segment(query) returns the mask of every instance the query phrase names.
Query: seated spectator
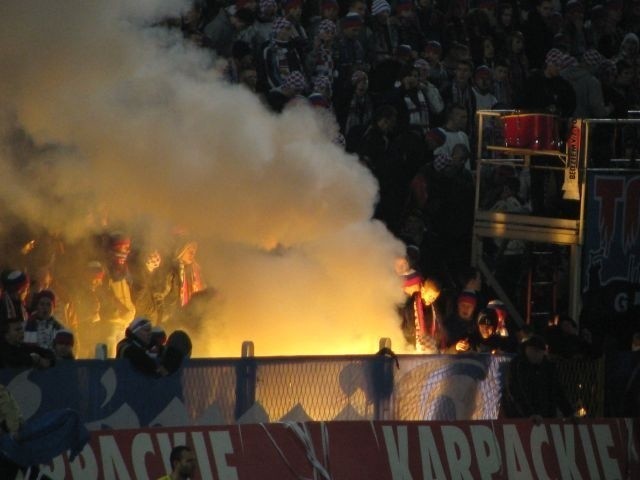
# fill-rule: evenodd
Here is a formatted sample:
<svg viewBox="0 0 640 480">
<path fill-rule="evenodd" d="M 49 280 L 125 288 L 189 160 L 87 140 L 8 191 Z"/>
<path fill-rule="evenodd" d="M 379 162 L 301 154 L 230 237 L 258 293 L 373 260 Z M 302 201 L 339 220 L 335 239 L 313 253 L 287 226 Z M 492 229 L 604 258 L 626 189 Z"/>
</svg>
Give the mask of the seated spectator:
<svg viewBox="0 0 640 480">
<path fill-rule="evenodd" d="M 24 328 L 22 320 L 15 318 L 0 321 L 0 368 L 48 368 L 55 364 L 55 358 L 53 352 L 42 348 L 36 345 L 31 345 L 24 343 Z"/>
<path fill-rule="evenodd" d="M 512 360 L 509 365 L 502 400 L 502 407 L 507 418 L 531 418 L 538 424 L 542 418 L 557 418 L 557 412 L 560 411 L 565 418 L 574 415 L 574 410 L 567 398 L 557 376 L 554 364 L 547 359 L 547 346 L 545 341 L 540 335 L 532 335 L 520 344 L 519 352 Z"/>
<path fill-rule="evenodd" d="M 65 360 L 74 360 L 75 356 L 73 350 L 75 341 L 73 332 L 67 329 L 61 329 L 56 332 L 53 341 L 53 351 L 56 357 L 57 362 Z"/>
<path fill-rule="evenodd" d="M 56 297 L 53 291 L 49 290 L 42 290 L 36 294 L 34 298 L 35 310 L 25 324 L 24 342 L 31 345 L 36 345 L 49 350 L 53 350 L 53 342 L 56 332 L 65 328 L 52 314 L 56 301 Z"/>
</svg>

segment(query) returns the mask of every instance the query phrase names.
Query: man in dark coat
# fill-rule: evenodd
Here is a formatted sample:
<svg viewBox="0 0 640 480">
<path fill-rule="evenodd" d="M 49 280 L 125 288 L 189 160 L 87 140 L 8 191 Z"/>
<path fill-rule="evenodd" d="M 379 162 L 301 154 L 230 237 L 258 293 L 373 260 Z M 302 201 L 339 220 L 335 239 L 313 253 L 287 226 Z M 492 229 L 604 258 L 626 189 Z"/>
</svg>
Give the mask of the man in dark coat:
<svg viewBox="0 0 640 480">
<path fill-rule="evenodd" d="M 564 417 L 572 416 L 574 411 L 568 400 L 556 374 L 555 366 L 546 357 L 546 342 L 541 336 L 533 335 L 521 344 L 519 353 L 513 359 L 509 365 L 503 397 L 503 406 L 506 416 L 510 418 L 523 418 L 530 417 L 537 421 L 543 418 L 556 418 L 558 409 Z"/>
</svg>

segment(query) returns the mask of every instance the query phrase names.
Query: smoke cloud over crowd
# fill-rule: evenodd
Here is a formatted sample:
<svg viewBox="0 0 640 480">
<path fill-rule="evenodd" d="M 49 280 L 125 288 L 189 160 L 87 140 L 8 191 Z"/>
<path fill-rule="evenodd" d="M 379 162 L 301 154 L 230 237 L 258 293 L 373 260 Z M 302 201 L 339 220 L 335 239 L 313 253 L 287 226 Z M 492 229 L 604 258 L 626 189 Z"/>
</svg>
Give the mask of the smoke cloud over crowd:
<svg viewBox="0 0 640 480">
<path fill-rule="evenodd" d="M 257 355 L 375 353 L 379 337 L 391 337 L 397 350 L 403 345 L 394 307 L 403 297 L 393 266 L 394 257 L 403 253 L 402 245 L 378 222 L 370 220 L 378 189 L 374 179 L 357 161 L 332 143 L 333 126 L 324 124 L 311 109 L 300 105 L 277 117 L 267 111 L 253 94 L 222 82 L 210 54 L 185 42 L 178 33 L 153 25 L 167 15 L 178 15 L 189 3 L 175 0 L 56 1 L 4 0 L 0 6 L 0 178 L 0 203 L 15 216 L 72 241 L 105 226 L 125 226 L 134 236 L 134 248 L 154 248 L 174 225 L 186 228 L 199 242 L 198 256 L 208 284 L 217 291 L 206 318 L 191 331 L 197 356 L 238 356 L 242 340 L 254 340 Z M 0 236 L 12 236 L 11 226 L 2 225 Z"/>
</svg>

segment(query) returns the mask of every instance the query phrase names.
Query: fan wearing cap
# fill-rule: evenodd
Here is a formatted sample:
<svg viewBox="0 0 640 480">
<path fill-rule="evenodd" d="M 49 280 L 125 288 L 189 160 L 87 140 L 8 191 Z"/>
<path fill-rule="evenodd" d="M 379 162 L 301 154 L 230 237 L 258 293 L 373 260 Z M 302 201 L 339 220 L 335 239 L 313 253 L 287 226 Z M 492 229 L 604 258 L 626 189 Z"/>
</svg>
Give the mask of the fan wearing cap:
<svg viewBox="0 0 640 480">
<path fill-rule="evenodd" d="M 449 76 L 442 60 L 442 46 L 438 41 L 432 40 L 425 45 L 421 56 L 429 63 L 429 81 L 435 85 L 438 90 L 442 90 L 449 80 Z"/>
<path fill-rule="evenodd" d="M 253 29 L 255 33 L 255 45 L 261 49 L 266 42 L 270 41 L 272 32 L 272 27 L 278 11 L 278 5 L 275 0 L 260 0 L 258 4 L 257 15 L 257 19 L 253 26 Z"/>
<path fill-rule="evenodd" d="M 300 56 L 298 52 L 290 43 L 293 31 L 293 27 L 290 21 L 282 17 L 275 19 L 272 28 L 272 38 L 270 42 L 263 47 L 261 54 L 260 61 L 266 77 L 267 88 L 272 89 L 280 87 L 284 83 L 284 79 L 294 71 L 302 72 L 303 68 L 303 64 Z"/>
<path fill-rule="evenodd" d="M 347 147 L 351 152 L 353 149 L 353 144 L 358 145 L 364 134 L 366 129 L 372 121 L 374 108 L 373 100 L 369 92 L 369 84 L 368 75 L 360 70 L 356 70 L 352 75 L 350 84 L 347 90 L 347 101 L 341 105 L 337 104 L 337 112 L 339 123 L 343 125 L 347 140 Z M 348 105 L 347 109 L 342 108 L 345 104 Z"/>
<path fill-rule="evenodd" d="M 532 112 L 543 113 L 552 113 L 568 119 L 576 109 L 576 97 L 575 92 L 571 84 L 560 76 L 561 70 L 570 64 L 571 58 L 556 48 L 549 50 L 545 58 L 545 65 L 543 70 L 534 71 L 526 82 L 522 97 L 517 102 L 517 106 Z"/>
<path fill-rule="evenodd" d="M 492 85 L 493 81 L 491 69 L 486 65 L 481 65 L 475 69 L 473 80 L 473 85 L 472 89 L 475 96 L 476 108 L 479 110 L 491 110 L 496 105 L 497 101 L 496 97 L 492 94 Z"/>
<path fill-rule="evenodd" d="M 459 105 L 463 107 L 467 113 L 466 118 L 466 123 L 460 127 L 467 135 L 472 136 L 475 126 L 475 113 L 477 109 L 476 104 L 475 96 L 472 89 L 471 81 L 473 73 L 473 65 L 471 61 L 463 59 L 456 62 L 454 77 L 451 83 L 443 92 L 443 98 L 448 105 Z"/>
<path fill-rule="evenodd" d="M 600 118 L 607 117 L 612 110 L 612 107 L 607 107 L 604 102 L 602 87 L 600 82 L 594 74 L 600 64 L 604 59 L 597 50 L 590 49 L 583 53 L 580 63 L 573 61 L 567 61 L 565 66 L 560 73 L 561 77 L 568 81 L 572 86 L 576 96 L 576 107 L 572 115 L 575 118 Z"/>
<path fill-rule="evenodd" d="M 420 87 L 418 69 L 411 63 L 402 67 L 398 73 L 399 87 L 395 89 L 394 94 L 395 98 L 394 105 L 398 113 L 398 121 L 400 130 L 412 129 L 418 132 L 423 136 L 429 128 L 429 103 L 425 94 Z"/>
<path fill-rule="evenodd" d="M 398 45 L 405 44 L 410 46 L 413 51 L 419 51 L 423 46 L 425 42 L 425 37 L 415 12 L 414 0 L 397 0 L 395 6 L 395 18 L 398 25 Z"/>
<path fill-rule="evenodd" d="M 498 316 L 496 310 L 489 308 L 485 308 L 478 313 L 476 321 L 477 328 L 469 338 L 470 350 L 480 353 L 489 353 L 493 354 L 514 353 L 517 347 L 517 343 L 506 337 L 501 336 L 498 331 Z"/>
<path fill-rule="evenodd" d="M 219 55 L 226 58 L 230 57 L 233 43 L 237 40 L 249 40 L 242 34 L 246 34 L 247 29 L 252 26 L 255 20 L 255 2 L 253 2 L 254 10 L 247 8 L 242 8 L 242 4 L 238 5 L 232 5 L 221 9 L 216 17 L 208 24 L 204 28 L 204 32 L 209 40 L 209 44 L 216 52 Z"/>
<path fill-rule="evenodd" d="M 551 0 L 535 0 L 532 3 L 532 8 L 522 28 L 524 36 L 524 42 L 526 49 L 526 53 L 532 68 L 543 68 L 546 54 L 552 47 L 553 33 L 549 21 L 553 11 L 553 5 Z"/>
<path fill-rule="evenodd" d="M 34 296 L 35 309 L 25 324 L 25 333 L 24 340 L 26 344 L 36 345 L 46 349 L 53 350 L 53 341 L 57 331 L 64 329 L 64 326 L 53 316 L 53 312 L 56 302 L 56 297 L 53 291 L 49 290 L 42 290 Z"/>
<path fill-rule="evenodd" d="M 61 329 L 56 332 L 53 341 L 53 350 L 57 361 L 75 360 L 74 349 L 75 338 L 73 332 L 67 329 Z"/>
<path fill-rule="evenodd" d="M 147 375 L 158 376 L 165 376 L 169 373 L 158 361 L 158 352 L 151 349 L 158 346 L 151 343 L 152 337 L 152 327 L 151 322 L 147 319 L 139 317 L 135 319 L 130 323 L 125 332 L 125 338 L 118 343 L 116 351 L 116 358 L 121 359 L 127 359 L 135 369 Z"/>
<path fill-rule="evenodd" d="M 446 334 L 444 344 L 446 353 L 464 353 L 471 349 L 470 337 L 476 330 L 475 316 L 478 300 L 476 292 L 471 290 L 464 290 L 458 296 L 456 300 L 456 308 L 454 312 L 445 319 L 444 328 Z"/>
<path fill-rule="evenodd" d="M 430 113 L 431 113 L 430 117 L 434 115 L 438 115 L 443 112 L 445 105 L 441 95 L 438 89 L 435 85 L 430 82 L 430 72 L 431 68 L 429 64 L 426 60 L 419 58 L 413 62 L 413 66 L 418 72 L 419 88 L 427 98 Z M 434 124 L 433 123 L 430 119 L 430 124 Z"/>
<path fill-rule="evenodd" d="M 337 29 L 335 23 L 329 20 L 322 20 L 317 28 L 312 51 L 306 56 L 306 65 L 307 69 L 314 78 L 319 76 L 326 77 L 329 81 L 331 85 L 336 75 L 335 66 L 333 56 L 333 45 Z"/>
<path fill-rule="evenodd" d="M 518 354 L 513 358 L 508 367 L 502 401 L 502 407 L 506 416 L 510 418 L 531 418 L 538 424 L 542 418 L 557 418 L 559 410 L 564 417 L 570 417 L 574 415 L 574 411 L 565 394 L 564 389 L 558 378 L 554 364 L 547 359 L 547 345 L 545 339 L 538 335 L 532 335 L 520 343 Z"/>
<path fill-rule="evenodd" d="M 350 81 L 351 76 L 356 70 L 369 71 L 369 66 L 366 55 L 366 44 L 361 37 L 361 33 L 364 29 L 364 19 L 358 14 L 354 12 L 348 14 L 340 20 L 340 30 L 337 37 L 334 54 L 336 59 L 336 66 L 338 74 L 338 81 L 344 84 Z"/>
<path fill-rule="evenodd" d="M 371 36 L 370 43 L 372 50 L 374 65 L 393 57 L 393 55 L 399 44 L 397 27 L 394 22 L 390 22 L 391 5 L 385 0 L 374 0 L 371 9 L 371 24 L 370 22 Z"/>
<path fill-rule="evenodd" d="M 304 58 L 310 47 L 308 34 L 307 33 L 301 22 L 303 4 L 303 0 L 284 0 L 281 2 L 283 15 L 292 25 L 292 31 L 290 43 L 297 51 L 301 58 Z"/>
</svg>

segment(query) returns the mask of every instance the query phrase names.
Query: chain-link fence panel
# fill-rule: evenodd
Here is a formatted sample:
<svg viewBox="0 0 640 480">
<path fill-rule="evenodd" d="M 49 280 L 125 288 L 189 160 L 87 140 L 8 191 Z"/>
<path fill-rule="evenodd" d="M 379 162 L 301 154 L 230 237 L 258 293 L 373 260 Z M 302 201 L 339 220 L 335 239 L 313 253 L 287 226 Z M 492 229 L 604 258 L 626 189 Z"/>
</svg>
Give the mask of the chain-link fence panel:
<svg viewBox="0 0 640 480">
<path fill-rule="evenodd" d="M 493 419 L 497 418 L 500 405 L 503 372 L 511 357 L 507 356 L 476 354 L 478 355 L 457 355 L 403 356 L 399 357 L 399 370 L 396 374 L 392 404 L 391 415 L 394 420 L 434 420 Z"/>
<path fill-rule="evenodd" d="M 182 371 L 182 390 L 184 394 L 184 402 L 187 414 L 192 424 L 203 424 L 214 425 L 235 423 L 234 413 L 236 404 L 236 380 L 237 360 L 203 360 L 191 361 Z"/>
<path fill-rule="evenodd" d="M 371 377 L 371 357 L 300 357 L 296 358 L 262 359 L 257 360 L 257 374 L 255 394 L 255 403 L 238 421 L 243 422 L 262 418 L 262 421 L 355 420 L 372 420 L 374 416 L 374 400 Z"/>
<path fill-rule="evenodd" d="M 604 359 L 564 359 L 555 361 L 559 380 L 564 387 L 569 401 L 580 415 L 592 417 L 602 417 L 604 410 Z"/>
</svg>

